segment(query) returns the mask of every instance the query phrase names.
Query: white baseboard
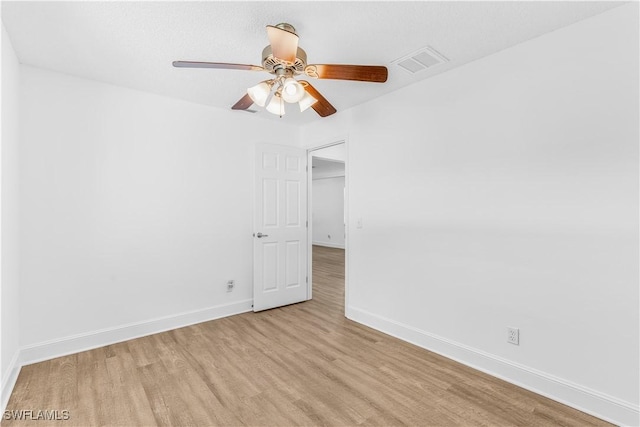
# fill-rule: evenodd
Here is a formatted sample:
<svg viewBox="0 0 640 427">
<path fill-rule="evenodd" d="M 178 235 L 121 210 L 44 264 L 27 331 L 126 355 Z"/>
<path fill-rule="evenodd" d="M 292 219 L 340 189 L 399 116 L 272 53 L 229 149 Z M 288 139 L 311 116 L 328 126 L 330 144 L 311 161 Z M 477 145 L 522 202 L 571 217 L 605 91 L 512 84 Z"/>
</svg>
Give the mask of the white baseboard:
<svg viewBox="0 0 640 427">
<path fill-rule="evenodd" d="M 327 242 L 319 242 L 313 241 L 312 245 L 317 246 L 329 247 L 332 248 L 345 249 L 345 245 L 340 245 Z"/>
<path fill-rule="evenodd" d="M 2 382 L 0 390 L 0 412 L 4 413 L 6 407 L 18 377 L 21 367 L 20 362 L 20 351 L 18 348 L 14 354 L 5 373 L 2 375 Z"/>
<path fill-rule="evenodd" d="M 220 318 L 251 311 L 253 301 L 249 299 L 233 303 L 214 306 L 207 308 L 149 320 L 147 321 L 137 322 L 57 339 L 21 347 L 20 358 L 21 365 L 26 365 L 63 356 L 97 348 L 116 343 L 208 321 Z"/>
<path fill-rule="evenodd" d="M 3 375 L 0 393 L 1 412 L 4 412 L 18 377 L 21 367 L 27 365 L 116 343 L 142 337 L 220 318 L 251 311 L 253 300 L 249 299 L 233 303 L 220 305 L 164 317 L 99 330 L 65 337 L 22 347 L 14 355 L 5 375 Z"/>
<path fill-rule="evenodd" d="M 446 357 L 478 370 L 582 411 L 618 425 L 629 426 L 640 426 L 640 410 L 639 406 L 537 370 L 496 356 L 430 333 L 354 307 L 348 307 L 347 318 Z"/>
</svg>

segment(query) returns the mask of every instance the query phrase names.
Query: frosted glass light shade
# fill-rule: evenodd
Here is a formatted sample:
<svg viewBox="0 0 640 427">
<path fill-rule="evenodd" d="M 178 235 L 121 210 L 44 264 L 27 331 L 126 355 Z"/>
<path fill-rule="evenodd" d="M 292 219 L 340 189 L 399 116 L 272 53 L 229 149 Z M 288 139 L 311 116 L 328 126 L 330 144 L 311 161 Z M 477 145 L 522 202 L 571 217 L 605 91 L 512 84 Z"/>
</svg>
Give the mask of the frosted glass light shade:
<svg viewBox="0 0 640 427">
<path fill-rule="evenodd" d="M 265 109 L 271 113 L 281 116 L 285 115 L 285 108 L 283 99 L 279 96 L 274 95 L 269 103 Z"/>
<path fill-rule="evenodd" d="M 271 86 L 264 82 L 262 82 L 257 85 L 247 89 L 247 93 L 254 103 L 260 106 L 260 107 L 264 107 L 267 99 L 271 91 Z"/>
<path fill-rule="evenodd" d="M 282 92 L 282 99 L 289 103 L 295 103 L 300 101 L 303 97 L 306 92 L 305 91 L 301 84 L 292 78 L 287 78 L 284 82 Z"/>
<path fill-rule="evenodd" d="M 305 92 L 302 98 L 299 102 L 300 111 L 302 112 L 306 110 L 318 101 L 306 91 Z"/>
</svg>

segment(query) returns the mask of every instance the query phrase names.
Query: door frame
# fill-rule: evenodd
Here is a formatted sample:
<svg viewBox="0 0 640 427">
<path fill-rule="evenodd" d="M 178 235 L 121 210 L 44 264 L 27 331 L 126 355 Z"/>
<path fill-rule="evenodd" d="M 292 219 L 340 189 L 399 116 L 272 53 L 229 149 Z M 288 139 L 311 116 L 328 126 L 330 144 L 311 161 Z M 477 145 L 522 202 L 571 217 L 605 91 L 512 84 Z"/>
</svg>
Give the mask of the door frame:
<svg viewBox="0 0 640 427">
<path fill-rule="evenodd" d="M 312 170 L 312 162 L 313 152 L 317 150 L 337 145 L 344 144 L 345 150 L 345 188 L 344 205 L 345 231 L 345 299 L 344 303 L 345 311 L 345 317 L 347 317 L 349 296 L 348 288 L 349 278 L 349 215 L 349 169 L 349 163 L 348 136 L 343 136 L 325 139 L 319 142 L 309 144 L 307 150 L 307 224 L 308 257 L 307 266 L 308 288 L 307 293 L 309 301 L 312 297 L 313 276 L 312 274 L 313 264 L 313 258 L 312 217 Z"/>
</svg>

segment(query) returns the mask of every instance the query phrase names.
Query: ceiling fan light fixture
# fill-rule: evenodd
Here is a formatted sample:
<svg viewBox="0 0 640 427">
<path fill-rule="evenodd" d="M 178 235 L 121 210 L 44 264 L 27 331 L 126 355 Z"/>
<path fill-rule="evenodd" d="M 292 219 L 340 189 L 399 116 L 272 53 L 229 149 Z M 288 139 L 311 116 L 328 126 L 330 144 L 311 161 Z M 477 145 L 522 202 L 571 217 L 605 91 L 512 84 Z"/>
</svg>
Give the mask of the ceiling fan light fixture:
<svg viewBox="0 0 640 427">
<path fill-rule="evenodd" d="M 293 78 L 289 77 L 284 80 L 282 92 L 282 99 L 286 102 L 291 103 L 295 103 L 300 101 L 304 96 L 306 92 L 302 85 L 297 81 Z"/>
<path fill-rule="evenodd" d="M 264 71 L 270 73 L 273 77 L 247 89 L 243 97 L 232 106 L 232 110 L 247 110 L 254 104 L 282 117 L 285 113 L 285 103 L 297 103 L 302 113 L 310 107 L 321 117 L 326 117 L 338 112 L 333 105 L 305 79 L 295 80 L 302 74 L 315 79 L 323 79 L 383 83 L 388 79 L 388 67 L 371 65 L 331 64 L 308 64 L 306 51 L 298 46 L 299 37 L 294 27 L 286 22 L 275 25 L 267 25 L 267 36 L 270 42 L 262 51 L 262 66 L 232 63 L 192 61 L 173 61 L 173 66 L 183 68 L 203 68 L 252 71 Z M 420 53 L 410 57 L 415 61 L 428 66 L 430 59 Z"/>
<path fill-rule="evenodd" d="M 267 99 L 271 91 L 271 86 L 266 82 L 262 82 L 254 86 L 247 89 L 247 93 L 253 102 L 261 107 L 264 107 Z"/>
<path fill-rule="evenodd" d="M 266 108 L 267 111 L 273 114 L 279 115 L 281 118 L 285 113 L 285 104 L 282 98 L 279 94 L 275 94 L 269 103 Z"/>
<path fill-rule="evenodd" d="M 305 91 L 303 96 L 300 100 L 299 103 L 300 111 L 303 112 L 306 110 L 318 101 L 318 100 Z"/>
</svg>

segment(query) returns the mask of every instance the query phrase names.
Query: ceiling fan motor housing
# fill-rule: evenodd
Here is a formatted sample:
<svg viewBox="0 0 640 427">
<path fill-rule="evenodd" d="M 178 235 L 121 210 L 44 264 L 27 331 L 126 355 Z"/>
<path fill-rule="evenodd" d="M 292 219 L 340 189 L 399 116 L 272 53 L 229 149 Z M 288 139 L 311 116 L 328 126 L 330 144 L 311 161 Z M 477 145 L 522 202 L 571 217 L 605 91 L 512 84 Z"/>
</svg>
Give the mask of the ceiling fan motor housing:
<svg viewBox="0 0 640 427">
<path fill-rule="evenodd" d="M 307 54 L 302 48 L 298 47 L 295 60 L 293 63 L 276 58 L 273 55 L 271 45 L 267 45 L 263 50 L 262 55 L 262 64 L 265 70 L 275 75 L 275 69 L 279 66 L 283 66 L 295 75 L 302 74 L 307 64 Z"/>
</svg>

